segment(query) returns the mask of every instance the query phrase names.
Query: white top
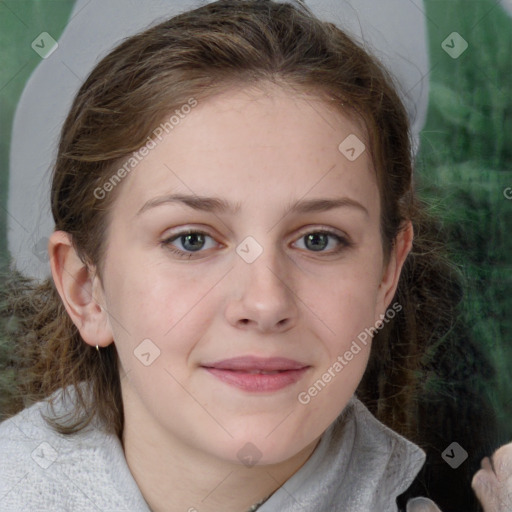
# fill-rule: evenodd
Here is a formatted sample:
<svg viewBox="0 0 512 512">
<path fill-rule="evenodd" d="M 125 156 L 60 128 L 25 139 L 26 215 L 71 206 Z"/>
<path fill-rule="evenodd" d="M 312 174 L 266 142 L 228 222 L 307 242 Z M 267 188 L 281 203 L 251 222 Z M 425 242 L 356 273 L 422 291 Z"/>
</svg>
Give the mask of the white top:
<svg viewBox="0 0 512 512">
<path fill-rule="evenodd" d="M 52 415 L 47 402 L 38 402 L 0 424 L 0 511 L 5 512 L 49 511 L 98 512 L 151 512 L 128 467 L 119 437 L 104 430 L 98 421 L 76 434 L 65 436 L 54 431 L 44 420 L 41 414 Z M 396 498 L 409 487 L 423 465 L 426 457 L 424 451 L 378 421 L 358 399 L 353 397 L 337 420 L 326 430 L 312 455 L 302 467 L 259 508 L 257 512 L 364 512 L 397 512 Z M 57 391 L 58 399 L 55 409 L 57 413 L 67 410 L 72 404 Z"/>
</svg>

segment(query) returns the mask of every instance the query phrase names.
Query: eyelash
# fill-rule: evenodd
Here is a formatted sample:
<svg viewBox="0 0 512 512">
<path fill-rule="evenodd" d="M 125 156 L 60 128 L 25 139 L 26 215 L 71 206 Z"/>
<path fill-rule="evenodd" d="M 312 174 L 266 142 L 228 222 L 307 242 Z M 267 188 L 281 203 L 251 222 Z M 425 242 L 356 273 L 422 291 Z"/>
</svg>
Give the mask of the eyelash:
<svg viewBox="0 0 512 512">
<path fill-rule="evenodd" d="M 183 236 L 194 234 L 198 234 L 207 236 L 213 239 L 213 237 L 204 231 L 188 229 L 174 234 L 170 237 L 162 241 L 161 245 L 182 259 L 192 259 L 197 253 L 206 252 L 202 250 L 190 252 L 183 251 L 171 245 L 171 243 Z M 348 248 L 352 247 L 353 244 L 346 238 L 328 229 L 319 229 L 302 233 L 296 240 L 299 240 L 310 234 L 324 234 L 336 239 L 339 244 L 338 248 L 329 252 L 322 251 L 318 251 L 319 254 L 333 255 L 337 254 Z M 315 253 L 315 251 L 306 251 L 308 252 Z"/>
</svg>

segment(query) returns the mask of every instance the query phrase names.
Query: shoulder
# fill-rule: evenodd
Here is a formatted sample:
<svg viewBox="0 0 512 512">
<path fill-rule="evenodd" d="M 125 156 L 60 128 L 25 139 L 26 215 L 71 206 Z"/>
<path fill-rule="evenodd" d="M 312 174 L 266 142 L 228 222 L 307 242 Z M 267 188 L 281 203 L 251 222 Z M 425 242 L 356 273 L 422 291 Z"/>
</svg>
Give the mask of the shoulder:
<svg viewBox="0 0 512 512">
<path fill-rule="evenodd" d="M 0 510 L 17 511 L 36 504 L 38 499 L 44 495 L 50 497 L 52 486 L 46 481 L 45 472 L 57 459 L 59 455 L 57 438 L 58 434 L 46 423 L 42 415 L 43 402 L 33 405 L 14 416 L 0 423 L 0 452 L 2 456 L 2 461 L 0 465 Z"/>
<path fill-rule="evenodd" d="M 380 488 L 375 490 L 376 499 L 379 504 L 376 509 L 385 510 L 397 510 L 396 498 L 407 490 L 425 463 L 426 453 L 417 445 L 382 423 L 373 415 L 361 401 L 354 396 L 345 410 L 345 414 L 333 425 L 334 429 L 344 429 L 346 436 L 347 423 L 351 425 L 348 429 L 353 439 L 353 447 L 368 460 L 371 467 L 366 466 L 362 469 L 366 472 L 377 472 L 371 477 L 380 479 Z M 441 512 L 434 502 L 424 497 L 418 497 L 407 501 L 407 512 Z M 385 503 L 392 497 L 392 503 Z"/>
<path fill-rule="evenodd" d="M 120 439 L 93 423 L 75 434 L 65 435 L 58 433 L 44 418 L 53 417 L 48 402 L 42 401 L 24 410 L 0 424 L 0 509 L 4 512 L 15 512 L 29 510 L 31 506 L 37 511 L 91 510 L 148 511 L 127 466 Z"/>
<path fill-rule="evenodd" d="M 333 438 L 337 439 L 349 436 L 352 442 L 352 447 L 356 454 L 368 458 L 365 454 L 371 453 L 372 467 L 379 467 L 386 482 L 394 491 L 405 490 L 404 485 L 409 485 L 414 479 L 424 465 L 426 458 L 425 452 L 417 445 L 385 425 L 374 416 L 361 401 L 353 396 L 343 413 L 333 425 Z"/>
<path fill-rule="evenodd" d="M 55 443 L 54 439 L 57 435 L 44 420 L 42 415 L 43 401 L 25 409 L 14 416 L 0 423 L 0 453 L 2 453 L 2 463 L 0 467 L 0 475 L 3 477 L 20 467 L 26 471 L 28 460 L 23 457 L 27 454 L 35 464 L 46 464 L 38 459 L 38 443 L 49 442 Z M 49 450 L 45 450 L 45 455 L 50 456 Z M 0 485 L 4 482 L 4 478 L 0 478 Z"/>
</svg>

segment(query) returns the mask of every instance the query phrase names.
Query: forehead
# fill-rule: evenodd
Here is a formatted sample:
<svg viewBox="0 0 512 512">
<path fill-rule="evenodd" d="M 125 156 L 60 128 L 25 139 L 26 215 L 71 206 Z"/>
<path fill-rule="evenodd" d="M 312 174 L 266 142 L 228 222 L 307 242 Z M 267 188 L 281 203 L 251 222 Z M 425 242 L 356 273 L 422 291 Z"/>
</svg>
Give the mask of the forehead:
<svg viewBox="0 0 512 512">
<path fill-rule="evenodd" d="M 214 195 L 237 201 L 245 201 L 264 193 L 267 201 L 281 201 L 284 196 L 293 199 L 306 195 L 323 195 L 341 192 L 367 198 L 371 203 L 378 202 L 375 175 L 367 149 L 368 143 L 362 124 L 336 110 L 318 98 L 273 85 L 264 87 L 230 90 L 198 103 L 191 111 L 180 116 L 179 123 L 168 133 L 164 133 L 161 140 L 154 138 L 155 145 L 125 179 L 118 200 L 127 208 L 135 209 L 155 196 L 176 191 L 200 195 Z"/>
</svg>

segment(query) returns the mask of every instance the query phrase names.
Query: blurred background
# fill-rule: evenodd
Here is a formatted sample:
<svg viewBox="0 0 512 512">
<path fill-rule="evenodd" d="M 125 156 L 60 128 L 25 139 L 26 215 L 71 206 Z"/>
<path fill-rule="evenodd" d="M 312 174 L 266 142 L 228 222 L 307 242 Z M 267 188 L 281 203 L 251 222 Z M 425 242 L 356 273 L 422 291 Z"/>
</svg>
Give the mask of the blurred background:
<svg viewBox="0 0 512 512">
<path fill-rule="evenodd" d="M 429 441 L 443 468 L 440 452 L 453 441 L 457 441 L 470 453 L 471 465 L 466 473 L 473 471 L 485 444 L 486 450 L 512 440 L 512 125 L 512 2 L 491 0 L 403 0 L 404 4 L 412 4 L 424 14 L 427 31 L 428 57 L 428 108 L 426 121 L 420 135 L 421 146 L 417 157 L 416 183 L 420 196 L 429 202 L 442 220 L 453 260 L 460 266 L 466 281 L 460 324 L 450 333 L 436 360 L 438 365 L 425 383 L 425 396 L 430 397 L 431 411 L 453 411 L 439 414 L 439 428 Z M 8 230 L 19 224 L 9 207 L 9 155 L 15 109 L 28 79 L 41 61 L 41 56 L 31 44 L 45 31 L 57 41 L 70 19 L 75 0 L 0 0 L 0 198 L 0 267 L 6 268 L 12 259 L 8 249 Z M 14 371 L 8 364 L 12 348 L 6 340 L 0 339 L 0 421 Z M 489 432 L 485 432 L 485 417 L 471 422 L 471 413 L 452 414 L 476 406 L 475 397 L 494 413 L 489 419 Z M 459 510 L 448 501 L 442 511 Z M 29 195 L 22 199 L 29 208 L 34 199 Z M 473 437 L 478 447 L 473 454 L 471 443 Z M 449 436 L 456 431 L 459 437 L 454 439 Z M 457 421 L 470 423 L 453 426 Z M 38 129 L 46 130 L 43 123 Z"/>
</svg>

